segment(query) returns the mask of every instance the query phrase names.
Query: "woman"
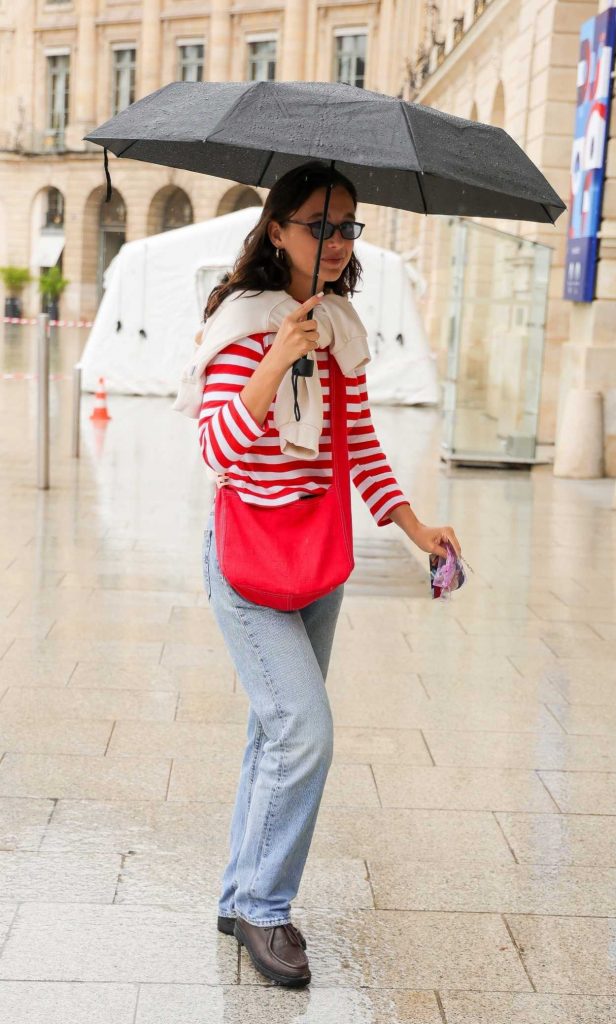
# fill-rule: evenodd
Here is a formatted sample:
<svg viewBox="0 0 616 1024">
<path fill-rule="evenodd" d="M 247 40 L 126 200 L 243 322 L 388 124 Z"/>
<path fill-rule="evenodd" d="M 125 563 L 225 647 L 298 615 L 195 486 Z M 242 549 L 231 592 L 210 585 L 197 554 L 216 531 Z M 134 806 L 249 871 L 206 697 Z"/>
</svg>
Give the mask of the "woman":
<svg viewBox="0 0 616 1024">
<path fill-rule="evenodd" d="M 335 629 L 345 584 L 298 611 L 283 612 L 245 600 L 224 578 L 217 560 L 213 508 L 204 535 L 203 568 L 207 595 L 240 679 L 250 700 L 247 740 L 231 826 L 229 860 L 223 875 L 217 928 L 244 943 L 257 970 L 281 984 L 299 986 L 311 981 L 305 939 L 291 921 L 290 904 L 299 888 L 333 751 L 333 723 L 325 685 Z M 341 296 L 352 294 L 362 271 L 352 247 L 362 225 L 354 227 L 357 198 L 352 181 L 321 163 L 310 162 L 292 170 L 276 182 L 266 200 L 260 220 L 248 236 L 234 269 L 209 295 L 205 320 L 236 290 L 282 290 L 297 303 L 274 334 L 243 338 L 221 349 L 209 363 L 199 419 L 199 438 L 204 461 L 218 476 L 218 486 L 233 486 L 243 500 L 263 505 L 284 504 L 324 492 L 332 480 L 329 425 L 325 414 L 317 459 L 284 458 L 273 421 L 273 403 L 282 380 L 298 357 L 314 352 L 324 397 L 324 415 L 329 391 L 327 348 L 318 348 L 318 320 L 305 317 L 321 300 L 311 287 L 327 183 L 334 177 L 327 219 L 338 228 L 323 243 L 317 290 Z M 424 551 L 447 554 L 441 543 L 448 537 L 459 555 L 460 547 L 452 527 L 430 527 L 420 523 L 396 482 L 372 427 L 364 371 L 346 380 L 350 475 L 379 527 L 394 522 Z"/>
</svg>

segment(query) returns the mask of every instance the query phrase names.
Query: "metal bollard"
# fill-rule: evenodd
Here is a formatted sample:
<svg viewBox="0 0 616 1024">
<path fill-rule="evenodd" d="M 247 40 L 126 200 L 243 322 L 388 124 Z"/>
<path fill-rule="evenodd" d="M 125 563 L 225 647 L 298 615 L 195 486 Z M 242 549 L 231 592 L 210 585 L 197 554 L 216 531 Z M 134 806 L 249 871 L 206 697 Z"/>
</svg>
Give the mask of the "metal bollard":
<svg viewBox="0 0 616 1024">
<path fill-rule="evenodd" d="M 37 356 L 38 388 L 37 459 L 37 485 L 39 489 L 49 489 L 49 341 L 50 331 L 48 314 L 39 314 L 38 319 L 38 337 Z"/>
<path fill-rule="evenodd" d="M 73 397 L 72 420 L 72 453 L 73 457 L 79 457 L 80 437 L 80 422 L 82 367 L 82 363 L 76 363 L 73 368 Z"/>
</svg>

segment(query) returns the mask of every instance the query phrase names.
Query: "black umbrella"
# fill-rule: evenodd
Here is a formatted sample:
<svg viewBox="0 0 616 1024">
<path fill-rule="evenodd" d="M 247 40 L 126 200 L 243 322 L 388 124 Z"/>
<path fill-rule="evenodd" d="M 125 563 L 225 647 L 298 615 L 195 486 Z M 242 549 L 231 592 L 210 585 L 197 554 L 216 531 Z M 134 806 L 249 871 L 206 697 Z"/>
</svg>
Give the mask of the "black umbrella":
<svg viewBox="0 0 616 1024">
<path fill-rule="evenodd" d="M 323 160 L 351 178 L 357 190 L 358 201 L 425 213 L 504 218 L 554 224 L 566 206 L 526 154 L 503 129 L 465 119 L 425 106 L 341 83 L 260 81 L 256 82 L 173 82 L 137 101 L 84 137 L 104 147 L 108 200 L 111 194 L 106 151 L 133 159 L 204 173 L 246 184 L 270 188 L 280 176 L 309 158 Z M 331 187 L 327 189 L 311 290 L 315 293 Z M 313 362 L 305 357 L 292 365 L 295 373 L 312 376 Z"/>
</svg>

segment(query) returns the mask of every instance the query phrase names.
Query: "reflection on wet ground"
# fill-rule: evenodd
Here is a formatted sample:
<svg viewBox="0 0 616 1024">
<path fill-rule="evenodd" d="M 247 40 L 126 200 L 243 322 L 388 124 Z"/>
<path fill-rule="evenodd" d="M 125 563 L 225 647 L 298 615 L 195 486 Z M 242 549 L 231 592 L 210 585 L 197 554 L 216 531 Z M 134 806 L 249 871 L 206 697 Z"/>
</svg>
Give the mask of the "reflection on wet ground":
<svg viewBox="0 0 616 1024">
<path fill-rule="evenodd" d="M 313 982 L 297 993 L 269 985 L 232 939 L 215 931 L 217 901 L 248 706 L 202 589 L 201 538 L 213 496 L 197 448 L 195 423 L 170 411 L 171 400 L 111 395 L 109 425 L 97 430 L 89 419 L 95 396 L 82 398 L 82 455 L 70 457 L 71 380 L 51 382 L 51 488 L 36 490 L 36 384 L 27 380 L 0 380 L 0 510 L 0 1019 L 16 1024 L 209 1024 L 265 1021 L 272 1024 L 605 1024 L 616 1019 L 616 608 L 613 567 L 616 512 L 610 509 L 613 481 L 555 481 L 546 465 L 532 472 L 445 469 L 439 462 L 440 422 L 438 410 L 373 407 L 375 426 L 401 485 L 423 522 L 453 525 L 475 574 L 451 603 L 431 602 L 420 582 L 428 561 L 394 526 L 378 530 L 354 490 L 353 516 L 363 570 L 386 541 L 415 557 L 412 594 L 346 591 L 327 683 L 335 721 L 335 755 L 293 918 L 307 937 Z M 9 337 L 4 326 L 2 372 L 33 371 L 34 334 Z M 71 374 L 86 332 L 67 329 L 52 343 L 52 372 Z"/>
<path fill-rule="evenodd" d="M 0 373 L 36 373 L 37 343 L 38 325 L 24 325 L 5 323 L 0 323 Z M 79 359 L 87 340 L 88 330 L 84 328 L 56 327 L 51 326 L 49 330 L 50 344 L 50 373 L 71 373 L 74 365 Z"/>
</svg>

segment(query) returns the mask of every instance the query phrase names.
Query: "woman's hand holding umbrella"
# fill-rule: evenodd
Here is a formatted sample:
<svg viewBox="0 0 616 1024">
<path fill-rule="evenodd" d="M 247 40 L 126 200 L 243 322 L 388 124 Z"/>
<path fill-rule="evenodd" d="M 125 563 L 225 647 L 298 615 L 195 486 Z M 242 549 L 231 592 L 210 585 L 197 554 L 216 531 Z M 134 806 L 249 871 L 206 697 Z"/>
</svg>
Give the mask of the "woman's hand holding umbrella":
<svg viewBox="0 0 616 1024">
<path fill-rule="evenodd" d="M 293 365 L 295 361 L 318 347 L 319 332 L 316 320 L 307 318 L 309 312 L 321 302 L 324 293 L 321 292 L 311 296 L 283 318 L 267 355 L 271 361 L 278 360 L 286 371 Z"/>
</svg>

